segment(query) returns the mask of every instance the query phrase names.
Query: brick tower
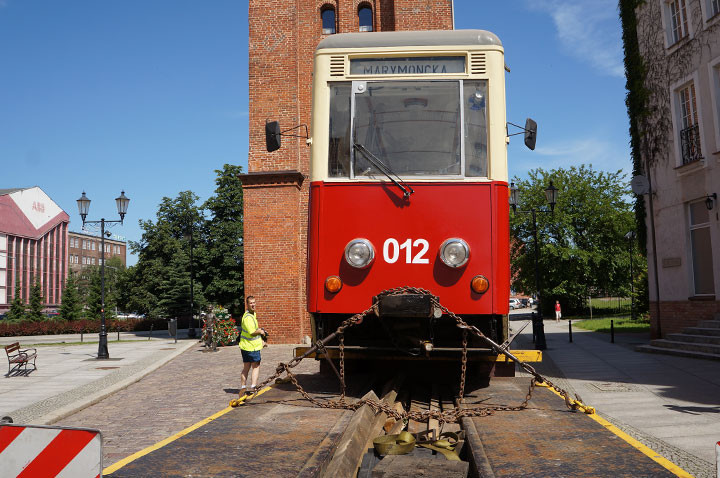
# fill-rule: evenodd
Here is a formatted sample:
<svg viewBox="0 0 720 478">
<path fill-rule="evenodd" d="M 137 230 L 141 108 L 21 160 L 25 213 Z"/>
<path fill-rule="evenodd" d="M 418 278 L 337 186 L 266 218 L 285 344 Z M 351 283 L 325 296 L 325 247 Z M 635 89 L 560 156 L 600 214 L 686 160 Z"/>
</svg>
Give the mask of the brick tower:
<svg viewBox="0 0 720 478">
<path fill-rule="evenodd" d="M 452 29 L 452 0 L 249 0 L 249 146 L 248 173 L 241 176 L 244 192 L 245 294 L 257 296 L 260 322 L 270 333 L 272 343 L 298 343 L 306 336 L 311 336 L 310 317 L 306 310 L 306 281 L 308 185 L 305 180 L 309 172 L 309 147 L 302 138 L 283 137 L 283 147 L 271 154 L 265 151 L 264 126 L 266 120 L 278 120 L 283 130 L 301 124 L 310 125 L 313 55 L 316 45 L 330 34 L 373 30 L 384 31 Z"/>
</svg>

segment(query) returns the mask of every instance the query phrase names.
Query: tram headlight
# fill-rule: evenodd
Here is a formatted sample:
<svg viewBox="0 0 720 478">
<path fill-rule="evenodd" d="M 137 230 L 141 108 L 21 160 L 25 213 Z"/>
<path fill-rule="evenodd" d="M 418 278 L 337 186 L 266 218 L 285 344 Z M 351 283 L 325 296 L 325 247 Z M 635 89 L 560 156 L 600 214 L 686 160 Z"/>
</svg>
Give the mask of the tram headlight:
<svg viewBox="0 0 720 478">
<path fill-rule="evenodd" d="M 467 243 L 463 240 L 459 238 L 450 238 L 443 242 L 440 248 L 440 259 L 448 266 L 454 268 L 460 267 L 466 264 L 469 258 L 470 253 L 470 249 Z"/>
<path fill-rule="evenodd" d="M 367 239 L 357 238 L 348 243 L 345 249 L 345 260 L 350 266 L 361 269 L 369 266 L 373 262 L 375 255 L 374 249 L 371 243 Z"/>
</svg>

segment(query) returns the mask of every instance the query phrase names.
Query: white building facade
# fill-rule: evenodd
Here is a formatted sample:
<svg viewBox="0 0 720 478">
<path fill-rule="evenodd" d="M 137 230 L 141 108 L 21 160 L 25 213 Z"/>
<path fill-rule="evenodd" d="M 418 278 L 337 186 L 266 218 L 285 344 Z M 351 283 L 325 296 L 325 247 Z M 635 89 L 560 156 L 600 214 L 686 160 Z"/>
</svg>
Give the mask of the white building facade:
<svg viewBox="0 0 720 478">
<path fill-rule="evenodd" d="M 649 117 L 640 123 L 640 139 L 643 164 L 649 165 L 652 188 L 652 211 L 648 195 L 645 202 L 647 213 L 653 215 L 655 238 L 653 242 L 652 223 L 648 219 L 648 270 L 653 337 L 664 336 L 698 324 L 702 320 L 712 319 L 720 310 L 720 205 L 717 200 L 720 195 L 720 0 L 648 0 L 636 8 L 638 42 L 645 70 L 646 104 Z"/>
</svg>

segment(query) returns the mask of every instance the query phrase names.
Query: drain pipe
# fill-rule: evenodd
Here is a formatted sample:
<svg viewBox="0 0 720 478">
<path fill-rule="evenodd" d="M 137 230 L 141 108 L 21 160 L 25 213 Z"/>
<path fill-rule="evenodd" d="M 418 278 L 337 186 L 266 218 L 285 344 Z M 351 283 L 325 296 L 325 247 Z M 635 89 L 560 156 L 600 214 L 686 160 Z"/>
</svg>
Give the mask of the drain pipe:
<svg viewBox="0 0 720 478">
<path fill-rule="evenodd" d="M 454 0 L 451 0 L 451 9 L 452 25 L 452 29 L 455 30 L 455 25 L 454 6 Z"/>
</svg>

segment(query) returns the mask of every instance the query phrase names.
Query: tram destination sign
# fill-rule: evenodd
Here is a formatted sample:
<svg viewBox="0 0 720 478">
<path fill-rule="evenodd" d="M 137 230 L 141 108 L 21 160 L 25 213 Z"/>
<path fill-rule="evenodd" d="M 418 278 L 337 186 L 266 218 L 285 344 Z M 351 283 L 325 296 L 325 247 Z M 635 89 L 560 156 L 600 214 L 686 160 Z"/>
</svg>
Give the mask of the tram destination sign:
<svg viewBox="0 0 720 478">
<path fill-rule="evenodd" d="M 448 74 L 465 73 L 465 56 L 455 56 L 453 57 L 410 57 L 376 58 L 350 59 L 350 73 L 354 75 L 392 75 L 415 74 Z"/>
</svg>

